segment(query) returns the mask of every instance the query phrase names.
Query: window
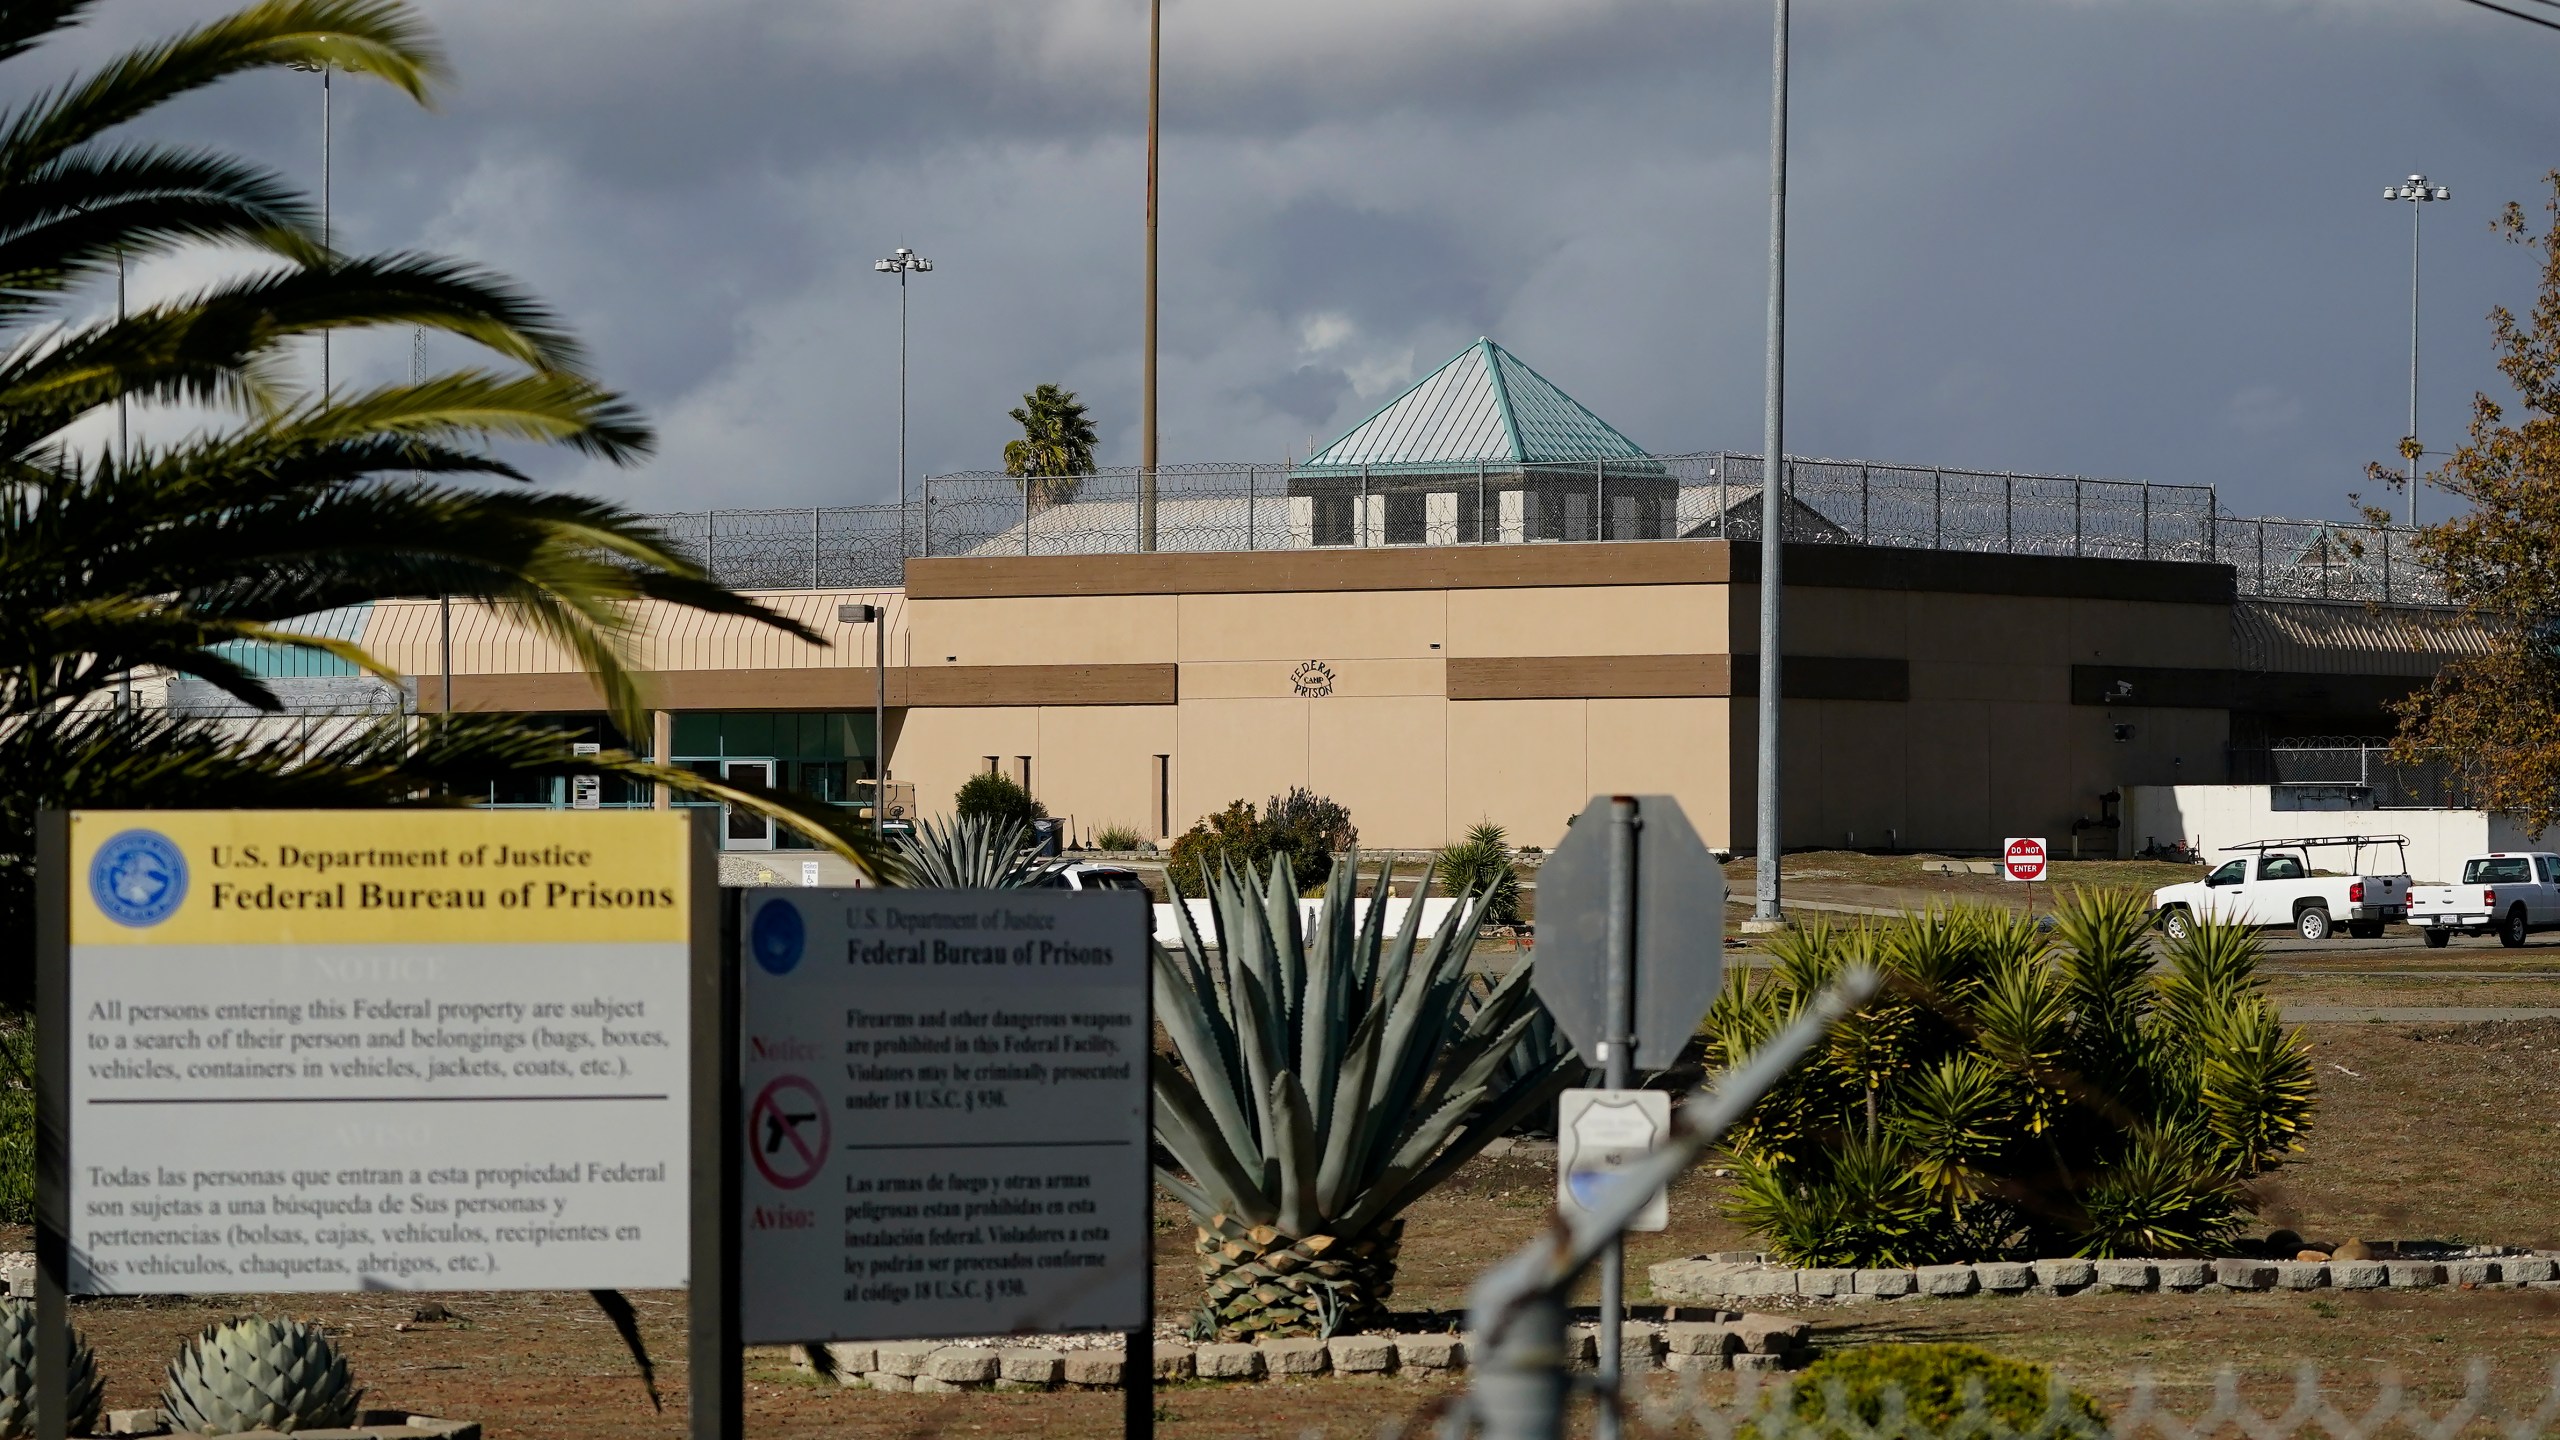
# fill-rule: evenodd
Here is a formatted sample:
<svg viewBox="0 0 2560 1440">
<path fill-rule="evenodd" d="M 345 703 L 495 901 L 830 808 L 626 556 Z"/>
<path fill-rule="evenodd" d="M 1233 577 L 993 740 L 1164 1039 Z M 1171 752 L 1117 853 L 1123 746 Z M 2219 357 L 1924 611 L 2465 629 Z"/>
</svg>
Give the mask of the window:
<svg viewBox="0 0 2560 1440">
<path fill-rule="evenodd" d="M 1427 497 L 1422 491 L 1396 491 L 1383 496 L 1385 543 L 1389 545 L 1419 545 L 1427 542 Z"/>
<path fill-rule="evenodd" d="M 1122 890 L 1143 891 L 1146 887 L 1134 872 L 1116 869 L 1097 869 L 1083 872 L 1081 877 L 1083 888 L 1087 890 Z"/>
<path fill-rule="evenodd" d="M 1354 543 L 1353 525 L 1356 497 L 1346 494 L 1314 496 L 1313 543 L 1318 546 L 1348 546 Z"/>
<path fill-rule="evenodd" d="M 2224 886 L 2241 884 L 2245 878 L 2247 861 L 2235 859 L 2219 867 L 2207 877 L 2207 886 Z"/>
<path fill-rule="evenodd" d="M 1152 774 L 1152 805 L 1155 837 L 1170 836 L 1171 793 L 1170 778 L 1170 755 L 1153 755 Z"/>
<path fill-rule="evenodd" d="M 2289 855 L 2266 855 L 2259 861 L 2258 878 L 2263 881 L 2280 880 L 2296 880 L 2306 878 L 2306 869 L 2299 858 Z"/>
<path fill-rule="evenodd" d="M 981 773 L 990 774 L 1000 773 L 1000 757 L 993 755 L 982 756 Z"/>
<path fill-rule="evenodd" d="M 2560 875 L 2560 862 L 2555 862 L 2553 858 L 2548 856 L 2535 857 L 2540 881 L 2546 884 L 2553 883 L 2556 875 Z"/>
<path fill-rule="evenodd" d="M 2533 878 L 2530 863 L 2524 856 L 2477 858 L 2466 862 L 2461 883 L 2470 884 L 2529 883 Z"/>
<path fill-rule="evenodd" d="M 1016 783 L 1028 794 L 1032 789 L 1032 757 L 1025 755 L 1015 757 L 1015 772 L 1013 777 Z"/>
</svg>

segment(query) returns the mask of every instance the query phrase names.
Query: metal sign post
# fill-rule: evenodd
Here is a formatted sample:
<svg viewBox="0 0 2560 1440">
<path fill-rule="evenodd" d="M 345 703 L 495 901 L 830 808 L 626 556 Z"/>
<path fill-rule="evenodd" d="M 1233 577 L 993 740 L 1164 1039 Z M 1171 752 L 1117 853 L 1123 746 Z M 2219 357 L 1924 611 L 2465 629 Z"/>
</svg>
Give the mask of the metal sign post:
<svg viewBox="0 0 2560 1440">
<path fill-rule="evenodd" d="M 1711 1003 L 1721 977 L 1725 888 L 1720 868 L 1670 796 L 1594 796 L 1541 873 L 1537 992 L 1585 1058 L 1603 1068 L 1608 1090 L 1626 1092 L 1636 1083 L 1638 1059 L 1657 1070 L 1670 1067 Z M 1598 1368 L 1603 1389 L 1613 1394 L 1619 1378 L 1624 1272 L 1623 1243 L 1612 1239 L 1600 1257 L 1602 1287 Z M 1616 1413 L 1604 1409 L 1599 1422 L 1601 1440 L 1616 1440 Z"/>
</svg>

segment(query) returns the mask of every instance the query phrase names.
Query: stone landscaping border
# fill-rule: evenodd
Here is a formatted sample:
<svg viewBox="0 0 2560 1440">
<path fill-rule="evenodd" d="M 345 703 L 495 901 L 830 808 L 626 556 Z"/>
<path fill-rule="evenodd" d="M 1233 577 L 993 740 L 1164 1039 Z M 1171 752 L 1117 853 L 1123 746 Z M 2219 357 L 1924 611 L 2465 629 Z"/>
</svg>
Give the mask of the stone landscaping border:
<svg viewBox="0 0 2560 1440">
<path fill-rule="evenodd" d="M 1656 1263 L 1648 1272 L 1655 1297 L 1682 1303 L 1787 1297 L 1838 1302 L 1987 1295 L 2303 1291 L 2517 1288 L 2560 1289 L 2560 1254 L 2538 1253 L 2439 1260 L 2392 1259 L 2311 1261 L 2244 1258 L 2091 1260 L 2068 1259 L 1940 1265 L 1897 1269 L 1802 1269 L 1770 1263 L 1763 1257 L 1710 1256 Z"/>
<path fill-rule="evenodd" d="M 1125 1349 L 1056 1349 L 917 1341 L 797 1346 L 796 1365 L 805 1372 L 830 1374 L 845 1387 L 921 1393 L 988 1391 L 1108 1390 L 1122 1388 L 1128 1362 Z M 1442 1333 L 1347 1335 L 1222 1344 L 1155 1343 L 1152 1362 L 1157 1383 L 1276 1381 L 1347 1375 L 1449 1376 L 1465 1370 L 1473 1346 L 1469 1336 Z M 1720 1312 L 1715 1319 L 1656 1323 L 1629 1321 L 1621 1329 L 1621 1372 L 1664 1370 L 1772 1370 L 1797 1368 L 1808 1356 L 1809 1323 L 1787 1317 Z M 1598 1326 L 1574 1326 L 1568 1338 L 1576 1368 L 1593 1369 L 1597 1358 Z"/>
</svg>

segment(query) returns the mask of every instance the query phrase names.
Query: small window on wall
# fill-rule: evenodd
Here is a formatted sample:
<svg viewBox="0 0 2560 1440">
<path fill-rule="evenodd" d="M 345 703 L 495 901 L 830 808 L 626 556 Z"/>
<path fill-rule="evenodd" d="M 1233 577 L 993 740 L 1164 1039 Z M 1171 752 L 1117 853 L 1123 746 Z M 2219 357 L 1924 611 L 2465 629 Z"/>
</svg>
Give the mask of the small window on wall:
<svg viewBox="0 0 2560 1440">
<path fill-rule="evenodd" d="M 1032 760 L 1030 756 L 1016 756 L 1015 763 L 1014 781 L 1027 793 L 1032 790 Z"/>
<path fill-rule="evenodd" d="M 1385 543 L 1391 545 L 1420 545 L 1427 541 L 1427 497 L 1422 491 L 1396 491 L 1383 496 Z"/>
<path fill-rule="evenodd" d="M 1000 757 L 993 755 L 987 755 L 982 758 L 982 773 L 991 774 L 1000 773 Z"/>
<path fill-rule="evenodd" d="M 1171 814 L 1170 755 L 1155 755 L 1152 760 L 1152 806 L 1155 836 L 1160 837 L 1169 836 L 1172 832 L 1170 824 Z"/>
<path fill-rule="evenodd" d="M 1313 539 L 1316 546 L 1348 546 L 1354 544 L 1354 516 L 1357 497 L 1347 494 L 1321 494 L 1314 497 L 1313 514 Z"/>
</svg>

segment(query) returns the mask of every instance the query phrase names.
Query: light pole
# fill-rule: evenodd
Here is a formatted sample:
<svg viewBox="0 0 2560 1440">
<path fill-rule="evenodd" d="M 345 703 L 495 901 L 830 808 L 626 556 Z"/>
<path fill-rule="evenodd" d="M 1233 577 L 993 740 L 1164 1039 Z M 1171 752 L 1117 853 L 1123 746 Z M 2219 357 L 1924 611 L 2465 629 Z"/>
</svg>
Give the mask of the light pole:
<svg viewBox="0 0 2560 1440">
<path fill-rule="evenodd" d="M 887 258 L 875 263 L 875 272 L 896 274 L 899 282 L 900 305 L 899 350 L 898 454 L 901 570 L 904 558 L 910 553 L 907 541 L 907 390 L 908 322 L 907 278 L 910 273 L 928 273 L 934 269 L 932 261 L 901 245 Z"/>
<path fill-rule="evenodd" d="M 2423 174 L 2413 174 L 2402 184 L 2386 187 L 2385 200 L 2411 203 L 2412 226 L 2408 428 L 2399 448 L 2408 465 L 2409 522 L 2413 529 L 2417 526 L 2418 463 L 2423 453 L 2418 431 L 2420 253 L 2421 221 L 2424 204 L 2451 198 L 2449 186 L 2431 186 Z"/>
<path fill-rule="evenodd" d="M 1785 280 L 1790 0 L 1774 0 L 1770 183 L 1769 281 L 1765 374 L 1757 730 L 1755 907 L 1746 929 L 1766 931 L 1785 927 L 1780 878 L 1782 844 L 1779 751 L 1782 701 L 1781 594 L 1783 550 L 1785 459 L 1784 442 Z"/>
<path fill-rule="evenodd" d="M 1162 0 L 1151 0 L 1150 13 L 1146 151 L 1143 349 L 1141 455 L 1138 494 L 1140 552 L 1150 552 L 1157 548 L 1157 496 L 1158 252 L 1158 208 Z"/>
<path fill-rule="evenodd" d="M 292 62 L 292 68 L 307 72 L 316 70 L 322 77 L 323 101 L 321 211 L 321 244 L 325 251 L 333 245 L 331 219 L 333 93 L 331 81 L 333 66 L 325 63 Z M 331 336 L 327 329 L 321 331 L 321 393 L 325 405 L 331 388 Z"/>
<path fill-rule="evenodd" d="M 886 798 L 888 750 L 885 731 L 885 645 L 887 614 L 885 607 L 875 604 L 850 603 L 838 605 L 838 616 L 840 623 L 873 625 L 875 631 L 875 704 L 873 826 L 875 840 L 883 836 Z"/>
</svg>

